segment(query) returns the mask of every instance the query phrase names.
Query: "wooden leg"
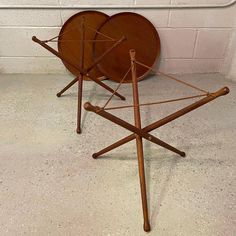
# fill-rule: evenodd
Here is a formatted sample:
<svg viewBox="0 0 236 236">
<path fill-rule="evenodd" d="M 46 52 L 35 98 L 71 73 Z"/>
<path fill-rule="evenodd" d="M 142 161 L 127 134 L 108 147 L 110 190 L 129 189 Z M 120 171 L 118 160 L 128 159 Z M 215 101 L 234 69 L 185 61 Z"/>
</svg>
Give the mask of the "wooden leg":
<svg viewBox="0 0 236 236">
<path fill-rule="evenodd" d="M 78 84 L 78 98 L 77 107 L 77 127 L 76 131 L 79 135 L 81 132 L 81 110 L 82 100 L 83 84 L 83 80 L 84 76 L 81 72 L 80 74 Z M 82 17 L 81 24 L 81 29 L 80 27 L 81 32 L 81 36 L 80 47 L 81 48 L 80 55 L 80 66 L 83 70 L 84 68 L 84 63 L 85 45 L 85 41 L 84 43 L 85 37 L 85 19 L 86 18 Z"/>
<path fill-rule="evenodd" d="M 151 229 L 148 216 L 148 209 L 146 191 L 145 170 L 144 165 L 143 148 L 142 137 L 136 134 L 136 138 L 137 154 L 138 158 L 139 174 L 141 191 L 142 205 L 144 221 L 144 231 L 149 232 Z M 137 80 L 136 71 L 135 56 L 135 52 L 134 50 L 130 50 L 131 64 L 132 79 L 133 95 L 134 115 L 135 121 L 135 126 L 139 129 L 141 129 L 141 120 L 139 104 L 138 84 Z"/>
<path fill-rule="evenodd" d="M 81 114 L 82 104 L 82 100 L 83 84 L 83 76 L 81 75 L 79 76 L 78 87 L 78 101 L 77 116 L 77 129 L 76 131 L 79 135 L 81 132 Z"/>
<path fill-rule="evenodd" d="M 48 45 L 44 42 L 38 39 L 38 38 L 34 36 L 33 35 L 32 40 L 40 45 L 49 51 L 56 56 L 70 65 L 77 70 L 80 71 L 81 74 L 88 77 L 96 83 L 108 91 L 112 93 L 115 91 L 103 82 L 96 78 L 94 78 L 89 75 L 89 71 L 99 63 L 103 58 L 105 56 L 109 53 L 126 39 L 124 36 L 119 40 L 100 57 L 90 66 L 86 69 L 82 68 L 78 65 L 76 65 L 68 58 L 67 58 L 59 52 L 54 49 Z M 123 100 L 125 100 L 125 97 L 121 95 L 117 92 L 116 92 L 113 94 Z"/>
<path fill-rule="evenodd" d="M 57 97 L 61 97 L 62 94 L 66 91 L 78 81 L 78 77 L 77 77 L 73 80 L 64 88 L 58 93 L 57 92 Z"/>
<path fill-rule="evenodd" d="M 206 97 L 178 111 L 177 111 L 170 115 L 143 128 L 142 130 L 146 132 L 150 132 L 184 115 L 212 101 L 218 97 L 221 96 L 225 95 L 229 93 L 229 88 L 225 87 L 211 94 L 210 94 Z M 98 152 L 93 154 L 93 158 L 97 158 L 102 155 L 110 151 L 135 139 L 135 134 L 132 134 L 122 139 L 103 149 Z"/>
<path fill-rule="evenodd" d="M 93 154 L 92 157 L 95 159 L 110 151 L 112 151 L 114 149 L 119 147 L 120 146 L 124 145 L 124 144 L 129 142 L 135 139 L 135 134 L 132 134 L 116 142 L 101 150 Z"/>
<path fill-rule="evenodd" d="M 84 104 L 84 108 L 88 111 L 91 111 L 96 113 L 97 114 L 126 129 L 140 136 L 145 139 L 158 145 L 176 153 L 182 156 L 185 156 L 185 153 L 173 147 L 167 143 L 154 136 L 149 133 L 145 132 L 141 129 L 140 129 L 133 125 L 117 117 L 97 106 L 93 106 L 91 103 L 87 102 Z"/>
<path fill-rule="evenodd" d="M 136 135 L 137 154 L 138 158 L 139 175 L 140 181 L 141 194 L 142 202 L 143 215 L 144 219 L 144 223 L 143 227 L 146 232 L 150 231 L 151 229 L 148 216 L 148 209 L 146 193 L 146 189 L 145 172 L 144 165 L 143 148 L 142 139 L 140 136 Z"/>
<path fill-rule="evenodd" d="M 136 138 L 135 134 L 132 134 L 128 136 L 107 147 L 98 152 L 93 154 L 92 157 L 95 159 L 99 158 L 102 155 L 124 144 L 135 139 Z M 186 153 L 180 150 L 165 142 L 159 139 L 158 138 L 158 142 L 156 137 L 152 136 L 148 141 L 150 141 L 173 152 L 181 156 L 181 157 L 185 157 L 186 155 Z"/>
</svg>

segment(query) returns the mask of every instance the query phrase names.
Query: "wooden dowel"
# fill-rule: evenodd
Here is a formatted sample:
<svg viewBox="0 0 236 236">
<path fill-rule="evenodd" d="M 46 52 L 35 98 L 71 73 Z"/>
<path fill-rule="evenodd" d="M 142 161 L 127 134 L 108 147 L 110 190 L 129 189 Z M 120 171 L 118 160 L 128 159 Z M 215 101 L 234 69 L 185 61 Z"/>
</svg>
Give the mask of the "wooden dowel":
<svg viewBox="0 0 236 236">
<path fill-rule="evenodd" d="M 142 137 L 143 138 L 171 151 L 175 152 L 175 153 L 180 155 L 182 156 L 186 155 L 181 151 L 175 148 L 163 141 L 152 135 L 148 133 L 143 131 L 142 129 L 138 129 L 138 128 L 123 120 L 103 110 L 101 107 L 95 106 L 88 102 L 87 101 L 84 105 L 85 110 L 94 112 L 95 113 L 103 117 L 120 126 Z"/>
<path fill-rule="evenodd" d="M 82 110 L 81 112 L 82 104 L 82 100 L 83 84 L 83 76 L 81 75 L 79 76 L 78 87 L 78 97 L 77 112 L 77 127 L 76 131 L 79 135 L 81 132 L 81 118 Z"/>
<path fill-rule="evenodd" d="M 144 231 L 149 232 L 151 229 L 149 221 L 148 213 L 148 209 L 146 191 L 145 168 L 144 165 L 143 148 L 142 137 L 136 134 L 135 136 L 136 138 L 137 155 L 138 159 L 139 175 L 141 192 L 142 206 L 143 211 L 144 225 L 143 224 Z M 141 120 L 139 102 L 138 84 L 137 79 L 136 69 L 135 56 L 135 51 L 130 49 L 131 67 L 132 81 L 133 97 L 134 113 L 135 127 L 139 129 L 141 129 Z"/>
<path fill-rule="evenodd" d="M 35 36 L 34 37 L 33 35 L 32 40 L 40 45 L 46 49 L 59 58 L 67 63 L 75 69 L 79 71 L 83 74 L 86 75 L 87 73 L 87 71 L 82 69 L 79 65 L 74 65 L 74 64 L 69 58 L 65 58 L 60 52 L 58 52 L 54 49 L 42 41 L 40 40 Z"/>
<path fill-rule="evenodd" d="M 77 77 L 71 81 L 68 85 L 59 92 L 57 93 L 57 97 L 61 97 L 62 94 L 66 91 L 78 81 L 78 77 Z"/>
<path fill-rule="evenodd" d="M 221 96 L 228 94 L 230 90 L 226 87 L 224 87 L 214 93 L 212 93 L 206 97 L 186 107 L 181 109 L 182 110 L 177 111 L 170 115 L 143 128 L 142 130 L 146 132 L 150 132 L 174 120 L 198 108 L 208 103 Z M 98 152 L 93 154 L 93 158 L 97 158 L 102 155 L 118 147 L 135 139 L 135 134 L 132 134 L 122 139 L 103 149 Z"/>
<path fill-rule="evenodd" d="M 78 87 L 77 110 L 77 127 L 76 131 L 79 135 L 81 132 L 81 121 L 82 107 L 82 103 L 83 85 L 83 79 L 84 75 L 82 74 L 80 74 L 78 83 Z M 81 29 L 81 39 L 80 46 L 81 50 L 80 51 L 80 66 L 83 70 L 84 68 L 84 54 L 85 46 L 84 42 L 85 38 L 85 19 L 86 18 L 82 17 L 80 31 Z"/>
<path fill-rule="evenodd" d="M 83 69 L 79 66 L 74 64 L 69 58 L 65 58 L 60 52 L 58 52 L 54 49 L 45 43 L 40 40 L 35 36 L 33 36 L 32 39 L 35 42 L 39 44 L 46 49 L 59 58 L 64 61 L 75 69 L 79 71 L 80 71 L 81 74 L 86 76 L 88 77 L 96 83 L 98 84 L 105 89 L 112 93 L 114 92 L 114 90 L 99 80 L 99 79 L 91 77 L 88 73 L 88 71 Z M 117 92 L 114 94 L 123 100 L 125 100 L 125 97 L 121 95 Z M 94 62 L 93 65 L 94 66 L 99 63 L 101 61 L 96 60 L 96 64 Z M 91 65 L 90 67 L 90 71 L 92 69 Z M 99 58 L 100 60 L 103 58 Z"/>
<path fill-rule="evenodd" d="M 172 121 L 178 118 L 191 111 L 196 109 L 209 102 L 214 100 L 218 97 L 228 94 L 230 90 L 229 89 L 228 87 L 224 87 L 219 90 L 215 92 L 210 94 L 206 97 L 176 112 L 152 124 L 148 125 L 145 129 L 146 130 L 150 130 L 147 132 L 149 132 Z"/>
</svg>

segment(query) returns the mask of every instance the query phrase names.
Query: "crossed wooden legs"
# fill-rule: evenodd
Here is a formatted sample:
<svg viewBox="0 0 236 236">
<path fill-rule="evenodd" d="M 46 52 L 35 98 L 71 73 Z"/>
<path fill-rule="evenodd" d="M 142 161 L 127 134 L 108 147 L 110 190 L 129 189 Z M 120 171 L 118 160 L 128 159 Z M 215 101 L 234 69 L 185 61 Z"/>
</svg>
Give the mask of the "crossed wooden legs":
<svg viewBox="0 0 236 236">
<path fill-rule="evenodd" d="M 209 94 L 208 96 L 182 109 L 177 111 L 170 115 L 143 128 L 142 131 L 146 132 L 150 132 L 160 127 L 165 125 L 174 120 L 194 110 L 213 100 L 220 96 L 221 96 L 225 95 L 229 93 L 229 88 L 225 87 L 213 93 Z M 135 134 L 131 134 L 131 135 L 125 137 L 111 145 L 103 149 L 98 152 L 93 154 L 93 158 L 97 158 L 102 155 L 114 149 L 131 141 L 135 139 Z M 101 109 L 100 107 L 99 109 L 95 109 L 97 110 Z"/>
<path fill-rule="evenodd" d="M 136 138 L 137 153 L 138 159 L 139 172 L 142 203 L 144 223 L 144 231 L 148 232 L 151 230 L 148 215 L 148 210 L 146 192 L 146 188 L 144 166 L 143 150 L 142 137 L 152 142 L 161 146 L 178 154 L 183 157 L 185 156 L 185 153 L 168 144 L 154 136 L 148 133 L 153 130 L 166 124 L 186 114 L 215 99 L 220 96 L 225 95 L 229 93 L 229 89 L 225 87 L 219 90 L 214 93 L 210 93 L 205 97 L 198 101 L 164 118 L 149 125 L 144 128 L 141 128 L 141 120 L 139 108 L 139 101 L 137 79 L 136 73 L 135 52 L 132 50 L 130 51 L 131 61 L 132 80 L 133 92 L 135 126 L 109 113 L 102 108 L 97 106 L 93 106 L 92 104 L 88 102 L 84 104 L 84 108 L 89 111 L 95 112 L 95 113 L 128 130 L 134 133 L 124 138 L 113 144 L 98 152 L 93 154 L 93 158 L 97 158 L 103 154 L 116 148 Z"/>
<path fill-rule="evenodd" d="M 121 100 L 125 100 L 125 97 L 121 95 L 110 87 L 98 79 L 99 78 L 91 77 L 89 74 L 90 70 L 96 66 L 103 58 L 126 39 L 124 36 L 119 39 L 115 44 L 106 51 L 91 64 L 88 68 L 84 69 L 83 64 L 83 63 L 80 64 L 83 66 L 75 65 L 69 58 L 65 58 L 62 54 L 51 47 L 44 42 L 34 36 L 33 35 L 32 40 L 40 45 L 49 51 L 53 54 L 73 67 L 77 70 L 80 71 L 80 75 L 77 77 L 58 93 L 57 94 L 58 98 L 59 97 L 72 86 L 77 82 L 78 82 L 78 99 L 77 120 L 77 130 L 76 128 L 77 133 L 81 133 L 81 110 L 83 86 L 83 76 L 86 76 L 105 89 L 121 99 Z M 81 62 L 84 62 L 83 61 L 83 54 L 81 57 Z M 83 43 L 83 40 L 80 41 Z"/>
</svg>

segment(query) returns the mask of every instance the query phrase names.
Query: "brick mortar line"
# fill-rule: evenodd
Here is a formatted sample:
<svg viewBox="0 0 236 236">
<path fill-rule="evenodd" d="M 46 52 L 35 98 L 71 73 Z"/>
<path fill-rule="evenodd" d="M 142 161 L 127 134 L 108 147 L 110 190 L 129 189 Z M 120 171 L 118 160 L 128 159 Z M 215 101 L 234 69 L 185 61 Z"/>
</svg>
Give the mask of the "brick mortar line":
<svg viewBox="0 0 236 236">
<path fill-rule="evenodd" d="M 18 58 L 43 58 L 54 59 L 59 61 L 61 60 L 55 57 L 49 56 L 0 56 L 0 59 Z M 160 58 L 160 60 L 193 60 L 191 61 L 198 60 L 224 60 L 224 58 Z"/>
<path fill-rule="evenodd" d="M 0 56 L 0 59 L 4 59 L 17 58 L 23 58 L 21 59 L 26 58 L 30 58 L 28 59 L 32 58 L 30 59 L 34 58 L 32 59 L 38 58 L 42 58 L 46 59 L 44 58 L 53 59 L 60 61 L 61 60 L 55 57 L 49 56 Z"/>
<path fill-rule="evenodd" d="M 236 29 L 236 27 L 232 26 L 219 27 L 213 26 L 215 27 L 203 27 L 199 26 L 193 27 L 181 27 L 165 26 L 161 26 L 159 27 L 154 27 L 158 30 L 159 29 Z M 47 29 L 54 28 L 61 28 L 62 26 L 63 25 L 49 26 L 35 26 L 19 25 L 20 26 L 16 25 L 0 25 L 0 28 L 20 28 L 18 29 L 23 28 L 40 28 L 44 29 L 43 28 Z"/>
<path fill-rule="evenodd" d="M 173 12 L 169 9 L 168 15 L 167 26 L 168 28 L 170 26 L 171 16 L 171 12 Z M 170 5 L 172 5 L 172 0 L 170 0 Z"/>
<path fill-rule="evenodd" d="M 192 58 L 195 58 L 196 57 L 197 49 L 197 44 L 199 36 L 199 29 L 196 30 L 196 35 L 194 44 L 194 48 Z"/>
</svg>

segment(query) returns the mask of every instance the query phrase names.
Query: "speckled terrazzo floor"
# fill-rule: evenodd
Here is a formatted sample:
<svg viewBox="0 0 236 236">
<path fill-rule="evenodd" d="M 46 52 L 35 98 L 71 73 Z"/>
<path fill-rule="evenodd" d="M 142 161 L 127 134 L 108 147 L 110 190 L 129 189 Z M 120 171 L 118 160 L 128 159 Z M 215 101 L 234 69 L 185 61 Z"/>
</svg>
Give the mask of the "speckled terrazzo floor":
<svg viewBox="0 0 236 236">
<path fill-rule="evenodd" d="M 128 134 L 129 132 L 91 113 L 83 111 L 83 132 L 80 136 L 75 133 L 76 123 L 76 86 L 67 92 L 65 96 L 58 98 L 54 95 L 71 79 L 65 75 L 0 75 L 0 105 L 1 109 L 0 134 L 0 235 L 41 235 L 118 236 L 140 236 L 144 235 L 139 184 L 135 142 L 131 142 L 115 150 L 98 160 L 91 159 L 92 154 Z M 150 220 L 152 231 L 147 235 L 164 236 L 233 236 L 236 232 L 236 210 L 235 206 L 236 172 L 236 84 L 218 75 L 186 75 L 177 77 L 213 91 L 226 85 L 231 89 L 231 93 L 214 101 L 195 111 L 153 132 L 153 134 L 186 152 L 187 158 L 181 158 L 173 153 L 148 142 L 144 141 L 147 186 Z M 140 99 L 142 103 L 196 94 L 193 90 L 160 77 L 152 77 L 139 83 L 140 89 Z M 143 126 L 165 116 L 190 103 L 189 101 L 179 103 L 142 108 Z M 92 104 L 103 105 L 110 95 L 92 82 L 85 82 L 84 102 L 89 100 Z M 112 105 L 131 104 L 131 86 L 123 85 L 120 92 L 128 98 L 125 103 L 114 98 Z M 112 112 L 129 122 L 133 122 L 133 114 L 131 109 Z M 107 81 L 110 86 L 115 87 L 115 83 Z"/>
</svg>

